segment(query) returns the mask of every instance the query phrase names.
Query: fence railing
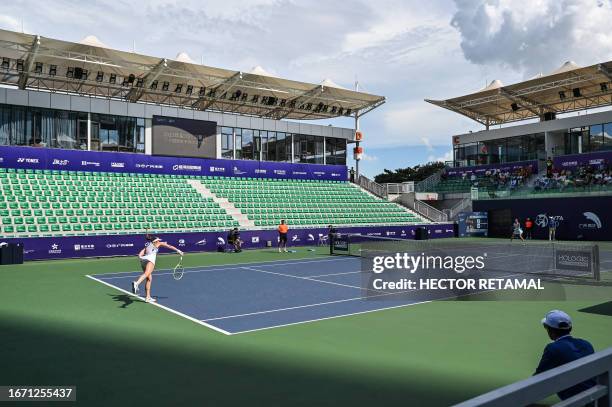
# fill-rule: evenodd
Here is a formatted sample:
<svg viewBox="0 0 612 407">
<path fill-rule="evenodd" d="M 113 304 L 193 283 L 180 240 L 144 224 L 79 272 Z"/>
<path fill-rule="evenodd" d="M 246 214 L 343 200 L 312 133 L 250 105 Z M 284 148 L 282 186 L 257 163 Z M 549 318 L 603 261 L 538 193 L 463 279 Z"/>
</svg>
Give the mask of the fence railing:
<svg viewBox="0 0 612 407">
<path fill-rule="evenodd" d="M 387 199 L 387 190 L 383 185 L 379 184 L 363 175 L 360 175 L 357 184 L 368 191 L 375 195 Z"/>
<path fill-rule="evenodd" d="M 590 403 L 598 407 L 612 407 L 612 393 L 610 389 L 612 382 L 612 347 L 604 350 L 512 384 L 492 391 L 462 403 L 455 405 L 455 407 L 509 407 L 524 406 L 536 403 L 558 392 L 590 379 L 595 379 L 596 385 L 572 397 L 554 405 L 553 407 L 584 406 Z"/>
<path fill-rule="evenodd" d="M 466 209 L 471 207 L 472 203 L 472 202 L 471 198 L 464 198 L 460 200 L 460 201 L 447 211 L 448 213 L 448 219 L 450 220 L 454 220 L 460 212 L 465 211 Z"/>
<path fill-rule="evenodd" d="M 443 222 L 448 221 L 447 214 L 423 202 L 424 201 L 414 200 L 414 210 L 418 213 L 435 222 Z"/>
<path fill-rule="evenodd" d="M 418 182 L 415 186 L 415 191 L 418 192 L 425 192 L 432 188 L 437 184 L 440 182 L 441 177 L 442 173 L 446 170 L 442 169 L 428 177 L 422 181 Z"/>
<path fill-rule="evenodd" d="M 402 183 L 388 183 L 382 184 L 386 189 L 388 195 L 398 195 L 404 193 L 409 193 L 415 191 L 415 187 L 414 182 L 404 182 Z"/>
</svg>

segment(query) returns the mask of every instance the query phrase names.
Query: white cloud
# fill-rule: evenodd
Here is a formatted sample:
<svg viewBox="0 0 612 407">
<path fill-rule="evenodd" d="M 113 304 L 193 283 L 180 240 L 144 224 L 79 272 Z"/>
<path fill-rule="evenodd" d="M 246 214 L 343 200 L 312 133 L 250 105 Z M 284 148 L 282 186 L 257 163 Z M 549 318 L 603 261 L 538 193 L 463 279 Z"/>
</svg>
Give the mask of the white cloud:
<svg viewBox="0 0 612 407">
<path fill-rule="evenodd" d="M 0 15 L 0 28 L 8 30 L 17 31 L 21 31 L 21 22 L 19 21 L 15 18 L 9 15 Z"/>
<path fill-rule="evenodd" d="M 609 60 L 612 56 L 612 32 L 609 28 L 612 20 L 612 2 L 608 0 L 490 0 L 476 2 L 469 0 L 454 0 L 458 9 L 451 22 L 461 34 L 461 47 L 467 59 L 478 64 L 500 64 L 524 73 L 528 77 L 540 72 L 547 73 L 559 66 L 565 61 L 574 60 L 581 66 Z"/>
<path fill-rule="evenodd" d="M 428 161 L 431 162 L 441 162 L 452 161 L 453 159 L 453 152 L 454 151 L 450 150 L 440 156 L 430 155 L 428 157 Z"/>
<path fill-rule="evenodd" d="M 364 152 L 361 159 L 363 161 L 378 161 L 378 157 L 376 156 L 367 154 Z"/>
</svg>

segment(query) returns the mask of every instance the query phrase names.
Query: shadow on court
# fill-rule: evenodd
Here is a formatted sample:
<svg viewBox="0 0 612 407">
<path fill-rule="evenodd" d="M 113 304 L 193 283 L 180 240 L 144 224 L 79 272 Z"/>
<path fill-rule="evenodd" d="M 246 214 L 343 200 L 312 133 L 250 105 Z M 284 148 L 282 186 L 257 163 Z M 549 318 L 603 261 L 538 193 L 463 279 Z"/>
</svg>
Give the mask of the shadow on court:
<svg viewBox="0 0 612 407">
<path fill-rule="evenodd" d="M 494 385 L 466 386 L 467 382 L 445 383 L 441 392 L 441 384 L 435 380 L 435 376 L 425 370 L 421 377 L 398 377 L 398 381 L 376 380 L 370 375 L 346 375 L 308 368 L 300 368 L 300 364 L 275 359 L 268 355 L 252 354 L 247 357 L 220 351 L 218 346 L 198 346 L 180 341 L 168 344 L 168 339 L 151 334 L 144 340 L 135 343 L 126 332 L 118 333 L 101 329 L 72 330 L 69 326 L 36 323 L 32 321 L 0 318 L 3 343 L 0 353 L 5 368 L 0 369 L 0 383 L 64 383 L 77 386 L 77 404 L 91 406 L 125 405 L 180 406 L 327 406 L 349 405 L 353 407 L 378 405 L 383 398 L 386 405 L 412 405 L 445 406 L 458 402 L 490 389 Z M 45 349 L 39 349 L 42 342 Z"/>
<path fill-rule="evenodd" d="M 120 308 L 126 309 L 124 308 L 126 308 L 130 305 L 135 302 L 133 297 L 126 294 L 107 294 L 107 295 L 111 296 L 114 301 L 121 302 Z M 140 300 L 137 302 L 141 302 Z"/>
<path fill-rule="evenodd" d="M 612 316 L 612 301 L 607 302 L 588 307 L 578 310 L 581 312 L 607 316 Z"/>
</svg>

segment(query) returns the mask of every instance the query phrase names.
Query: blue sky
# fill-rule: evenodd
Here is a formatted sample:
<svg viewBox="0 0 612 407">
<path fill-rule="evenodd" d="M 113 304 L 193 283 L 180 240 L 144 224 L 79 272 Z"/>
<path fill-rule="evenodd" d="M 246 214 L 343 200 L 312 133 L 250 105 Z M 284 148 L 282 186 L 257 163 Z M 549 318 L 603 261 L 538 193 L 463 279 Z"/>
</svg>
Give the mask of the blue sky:
<svg viewBox="0 0 612 407">
<path fill-rule="evenodd" d="M 15 0 L 4 3 L 0 12 L 0 27 L 72 41 L 93 35 L 109 47 L 129 51 L 135 46 L 136 52 L 174 59 L 179 52 L 186 52 L 194 61 L 224 68 L 247 71 L 258 65 L 278 76 L 315 83 L 327 78 L 344 87 L 352 88 L 357 78 L 361 90 L 387 97 L 387 103 L 364 117 L 360 125 L 365 135 L 365 158 L 360 165 L 364 173 L 372 177 L 386 168 L 394 169 L 437 159 L 450 159 L 452 135 L 483 128 L 468 119 L 426 103 L 423 99 L 443 99 L 476 91 L 495 78 L 508 84 L 551 71 L 569 59 L 584 66 L 612 59 L 612 0 L 392 0 L 302 1 L 280 0 L 153 0 L 149 1 L 105 0 L 76 1 L 58 0 L 45 2 Z M 337 119 L 333 124 L 352 128 L 352 119 Z"/>
</svg>

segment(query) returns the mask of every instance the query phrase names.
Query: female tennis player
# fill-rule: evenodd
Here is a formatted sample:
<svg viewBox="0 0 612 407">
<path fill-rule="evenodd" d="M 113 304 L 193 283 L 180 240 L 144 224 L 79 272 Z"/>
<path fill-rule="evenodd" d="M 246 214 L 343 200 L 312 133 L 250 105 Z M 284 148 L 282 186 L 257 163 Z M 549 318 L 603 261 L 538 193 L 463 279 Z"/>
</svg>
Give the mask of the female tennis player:
<svg viewBox="0 0 612 407">
<path fill-rule="evenodd" d="M 518 236 L 525 244 L 525 240 L 523 236 L 523 231 L 521 227 L 521 224 L 518 218 L 515 218 L 514 222 L 512 226 L 513 230 L 511 237 L 511 243 L 515 237 L 516 236 Z"/>
<path fill-rule="evenodd" d="M 146 237 L 147 242 L 138 255 L 140 260 L 143 273 L 136 281 L 132 282 L 132 292 L 137 295 L 139 291 L 139 284 L 146 279 L 146 283 L 145 287 L 146 295 L 145 302 L 155 302 L 156 300 L 151 297 L 151 292 L 152 274 L 155 267 L 156 257 L 160 247 L 164 247 L 175 251 L 182 256 L 183 252 L 175 247 L 163 241 L 158 237 L 147 234 Z"/>
</svg>

